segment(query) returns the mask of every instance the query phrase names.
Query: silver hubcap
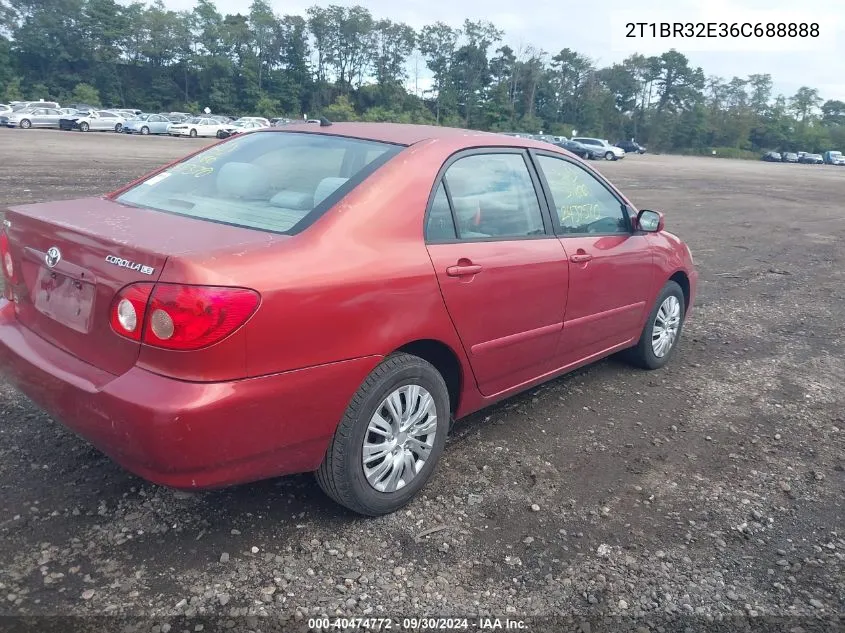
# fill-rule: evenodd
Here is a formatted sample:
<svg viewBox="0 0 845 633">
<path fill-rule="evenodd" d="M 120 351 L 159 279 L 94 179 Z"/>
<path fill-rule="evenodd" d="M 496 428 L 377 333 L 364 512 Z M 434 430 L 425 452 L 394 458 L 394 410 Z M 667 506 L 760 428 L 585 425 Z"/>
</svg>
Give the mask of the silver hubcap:
<svg viewBox="0 0 845 633">
<path fill-rule="evenodd" d="M 437 429 L 437 414 L 434 401 L 430 393 L 421 386 L 412 384 L 397 388 L 381 402 L 371 419 L 364 439 L 362 459 L 363 469 L 368 482 L 376 491 L 388 493 L 394 492 L 408 485 L 423 468 L 431 453 Z"/>
<path fill-rule="evenodd" d="M 652 348 L 656 357 L 661 358 L 668 354 L 675 342 L 679 331 L 681 310 L 680 302 L 676 296 L 670 295 L 661 304 L 654 321 L 652 335 Z"/>
</svg>

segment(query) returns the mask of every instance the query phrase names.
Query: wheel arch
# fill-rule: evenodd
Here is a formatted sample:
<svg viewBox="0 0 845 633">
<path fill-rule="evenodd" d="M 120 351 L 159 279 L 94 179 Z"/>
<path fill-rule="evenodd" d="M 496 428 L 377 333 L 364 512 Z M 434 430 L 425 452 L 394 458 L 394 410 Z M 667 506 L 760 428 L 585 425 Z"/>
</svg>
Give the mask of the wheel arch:
<svg viewBox="0 0 845 633">
<path fill-rule="evenodd" d="M 451 414 L 453 414 L 458 410 L 465 380 L 463 366 L 457 353 L 448 345 L 436 339 L 419 339 L 403 345 L 395 350 L 394 353 L 401 352 L 420 357 L 434 366 L 444 379 L 449 393 Z"/>
<path fill-rule="evenodd" d="M 691 296 L 690 280 L 686 272 L 682 270 L 678 270 L 671 275 L 668 281 L 675 281 L 681 288 L 684 295 L 684 303 L 685 311 L 689 309 Z"/>
</svg>

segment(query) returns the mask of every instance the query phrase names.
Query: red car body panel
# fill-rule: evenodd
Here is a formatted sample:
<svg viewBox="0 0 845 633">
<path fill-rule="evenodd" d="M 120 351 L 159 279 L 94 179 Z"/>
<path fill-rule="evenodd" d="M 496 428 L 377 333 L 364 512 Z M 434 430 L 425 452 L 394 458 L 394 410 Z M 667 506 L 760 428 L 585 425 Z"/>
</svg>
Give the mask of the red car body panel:
<svg viewBox="0 0 845 633">
<path fill-rule="evenodd" d="M 68 261 L 103 281 L 91 317 L 97 325 L 85 333 L 61 332 L 23 297 L 16 303 L 0 299 L 0 369 L 40 406 L 133 472 L 158 483 L 185 488 L 212 487 L 316 469 L 356 389 L 385 356 L 416 341 L 435 341 L 453 354 L 460 373 L 455 418 L 463 416 L 528 387 L 635 343 L 659 290 L 677 272 L 688 279 L 690 309 L 697 277 L 687 248 L 667 232 L 621 236 L 559 238 L 551 234 L 534 239 L 426 245 L 424 237 L 424 214 L 438 173 L 449 156 L 468 148 L 490 146 L 538 148 L 572 158 L 571 154 L 541 142 L 463 130 L 380 124 L 335 124 L 321 133 L 409 144 L 302 232 L 290 237 L 122 205 L 114 200 L 127 186 L 104 198 L 17 207 L 7 213 L 13 257 L 21 260 L 31 248 L 31 276 L 49 246 L 59 241 Z M 167 350 L 121 339 L 103 320 L 112 293 L 133 280 L 248 287 L 261 293 L 261 305 L 244 326 L 213 346 L 190 352 Z M 156 268 L 150 277 L 101 264 L 105 251 Z M 483 267 L 479 274 L 451 276 L 446 269 L 464 264 Z M 316 132 L 312 124 L 249 133 Z M 579 253 L 594 256 L 587 263 L 568 260 Z"/>
</svg>

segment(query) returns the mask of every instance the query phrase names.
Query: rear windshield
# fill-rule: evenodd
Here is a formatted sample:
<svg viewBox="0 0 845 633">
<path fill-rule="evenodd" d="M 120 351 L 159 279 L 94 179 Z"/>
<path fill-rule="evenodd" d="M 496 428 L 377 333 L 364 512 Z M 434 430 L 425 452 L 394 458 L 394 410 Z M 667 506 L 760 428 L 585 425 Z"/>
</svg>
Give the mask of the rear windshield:
<svg viewBox="0 0 845 633">
<path fill-rule="evenodd" d="M 254 132 L 214 146 L 138 184 L 117 197 L 118 202 L 217 222 L 279 233 L 294 234 L 309 226 L 320 215 L 382 164 L 401 150 L 401 146 L 377 142 L 313 133 Z"/>
</svg>

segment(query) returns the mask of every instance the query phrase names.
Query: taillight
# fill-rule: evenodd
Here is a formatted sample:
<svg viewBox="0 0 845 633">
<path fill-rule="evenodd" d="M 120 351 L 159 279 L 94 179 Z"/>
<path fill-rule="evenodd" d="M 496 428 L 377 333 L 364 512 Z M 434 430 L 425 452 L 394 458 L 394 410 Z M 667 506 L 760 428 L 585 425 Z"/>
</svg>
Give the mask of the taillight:
<svg viewBox="0 0 845 633">
<path fill-rule="evenodd" d="M 3 273 L 5 280 L 3 296 L 7 299 L 12 300 L 13 292 L 11 285 L 17 283 L 17 270 L 10 251 L 10 247 L 8 235 L 5 231 L 0 231 L 0 267 L 2 267 Z"/>
<path fill-rule="evenodd" d="M 213 286 L 195 286 L 171 284 L 133 284 L 119 293 L 112 305 L 111 318 L 112 328 L 119 334 L 155 347 L 183 351 L 194 350 L 209 346 L 222 340 L 244 324 L 257 308 L 261 296 L 251 289 Z"/>
<path fill-rule="evenodd" d="M 144 318 L 148 301 L 153 288 L 153 284 L 134 284 L 126 287 L 119 292 L 112 304 L 110 315 L 110 322 L 114 331 L 121 335 L 140 342 L 144 322 Z"/>
</svg>

